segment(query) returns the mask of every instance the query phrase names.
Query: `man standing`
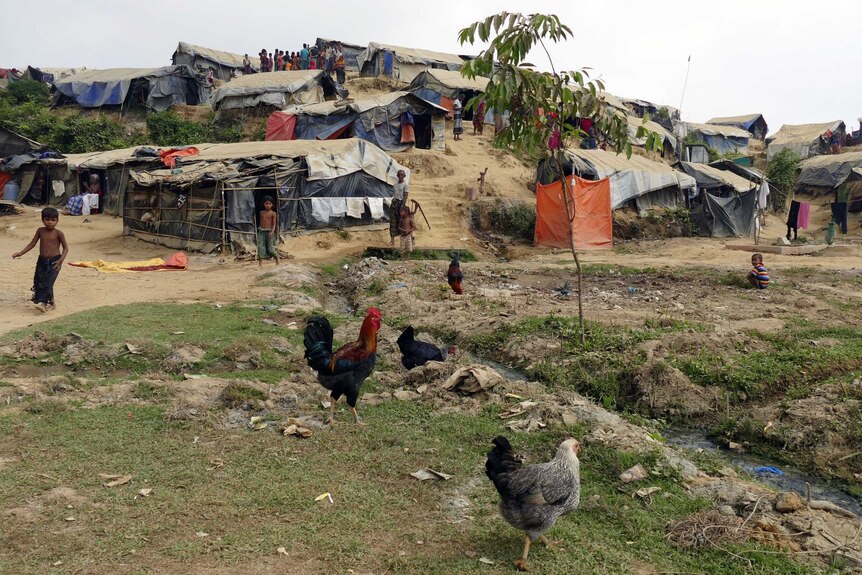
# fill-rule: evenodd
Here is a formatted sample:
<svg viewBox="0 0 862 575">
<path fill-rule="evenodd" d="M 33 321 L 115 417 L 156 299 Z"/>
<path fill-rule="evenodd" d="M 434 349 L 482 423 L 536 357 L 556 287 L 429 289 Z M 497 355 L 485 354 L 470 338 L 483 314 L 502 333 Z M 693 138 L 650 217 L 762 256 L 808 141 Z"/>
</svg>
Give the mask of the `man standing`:
<svg viewBox="0 0 862 575">
<path fill-rule="evenodd" d="M 308 70 L 309 68 L 310 57 L 310 53 L 308 49 L 307 44 L 304 43 L 301 51 L 300 52 L 301 70 Z"/>
<path fill-rule="evenodd" d="M 406 175 L 403 169 L 397 172 L 398 181 L 394 186 L 394 190 L 392 200 L 390 207 L 390 246 L 394 246 L 394 241 L 396 237 L 401 235 L 399 229 L 400 210 L 401 206 L 406 204 L 408 193 L 408 185 L 405 179 Z"/>
</svg>

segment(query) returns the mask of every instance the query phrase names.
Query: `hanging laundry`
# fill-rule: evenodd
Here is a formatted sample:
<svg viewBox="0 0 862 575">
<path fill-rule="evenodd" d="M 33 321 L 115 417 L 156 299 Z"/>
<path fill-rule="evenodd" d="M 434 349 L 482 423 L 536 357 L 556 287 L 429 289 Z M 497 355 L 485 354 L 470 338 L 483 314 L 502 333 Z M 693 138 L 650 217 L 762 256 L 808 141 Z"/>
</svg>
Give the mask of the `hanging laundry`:
<svg viewBox="0 0 862 575">
<path fill-rule="evenodd" d="M 328 200 L 330 198 L 311 198 L 312 212 L 312 217 L 316 220 L 321 222 L 328 223 L 330 218 L 331 205 Z"/>
<path fill-rule="evenodd" d="M 793 239 L 796 239 L 798 231 L 798 219 L 800 208 L 800 202 L 793 200 L 788 213 L 787 226 L 787 239 L 791 240 L 791 229 L 794 235 Z"/>
<path fill-rule="evenodd" d="M 64 181 L 60 180 L 52 180 L 52 186 L 53 198 L 56 200 L 63 197 L 66 193 L 65 185 Z"/>
<path fill-rule="evenodd" d="M 383 206 L 384 202 L 384 198 L 367 198 L 368 204 L 370 211 L 372 219 L 376 219 L 375 220 L 383 218 L 384 214 Z"/>
<path fill-rule="evenodd" d="M 365 198 L 360 197 L 356 198 L 346 198 L 346 202 L 347 206 L 346 215 L 353 218 L 360 218 L 363 216 L 365 209 Z"/>
<path fill-rule="evenodd" d="M 831 210 L 833 219 L 839 227 L 842 234 L 848 234 L 847 219 L 847 212 L 848 202 L 833 202 L 831 205 Z"/>
<path fill-rule="evenodd" d="M 810 202 L 800 202 L 799 212 L 798 217 L 797 223 L 799 228 L 804 229 L 808 229 L 810 210 Z"/>
<path fill-rule="evenodd" d="M 758 199 L 759 209 L 766 209 L 768 205 L 768 197 L 770 193 L 769 185 L 767 181 L 763 180 L 761 187 L 759 191 Z"/>
<path fill-rule="evenodd" d="M 347 212 L 347 205 L 346 198 L 342 197 L 340 198 L 329 198 L 331 208 L 330 213 L 331 217 L 344 217 Z"/>
</svg>

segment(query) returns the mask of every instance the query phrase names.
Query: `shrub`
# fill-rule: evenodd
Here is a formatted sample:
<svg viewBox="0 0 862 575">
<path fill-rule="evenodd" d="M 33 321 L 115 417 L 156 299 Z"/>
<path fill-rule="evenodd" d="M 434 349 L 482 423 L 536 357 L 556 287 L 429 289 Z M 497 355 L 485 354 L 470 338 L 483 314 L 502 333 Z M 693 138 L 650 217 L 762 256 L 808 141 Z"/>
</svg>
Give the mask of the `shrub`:
<svg viewBox="0 0 862 575">
<path fill-rule="evenodd" d="M 798 165 L 801 160 L 800 156 L 792 150 L 788 149 L 783 149 L 768 162 L 766 175 L 771 185 L 769 200 L 773 210 L 779 211 L 785 208 L 787 196 L 795 188 L 797 180 L 797 171 Z"/>
<path fill-rule="evenodd" d="M 472 209 L 472 216 L 474 225 L 481 230 L 505 235 L 517 240 L 532 241 L 534 237 L 536 220 L 536 211 L 534 205 L 523 202 L 510 200 L 506 201 L 498 199 L 494 203 L 482 202 L 476 203 Z"/>
<path fill-rule="evenodd" d="M 31 80 L 22 80 L 9 83 L 8 89 L 3 96 L 18 104 L 29 102 L 33 102 L 47 104 L 49 99 L 49 88 L 47 84 Z"/>
</svg>

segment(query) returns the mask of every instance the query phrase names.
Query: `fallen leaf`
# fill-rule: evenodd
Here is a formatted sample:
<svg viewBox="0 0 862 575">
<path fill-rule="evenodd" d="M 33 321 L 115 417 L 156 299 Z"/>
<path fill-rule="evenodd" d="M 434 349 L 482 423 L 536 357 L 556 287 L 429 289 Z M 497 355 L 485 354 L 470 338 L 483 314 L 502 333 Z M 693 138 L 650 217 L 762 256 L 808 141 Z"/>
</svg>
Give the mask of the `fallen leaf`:
<svg viewBox="0 0 862 575">
<path fill-rule="evenodd" d="M 184 373 L 182 377 L 186 380 L 190 380 L 203 379 L 207 377 L 206 375 L 202 374 L 190 374 Z"/>
<path fill-rule="evenodd" d="M 175 331 L 170 333 L 173 335 L 179 335 L 184 334 L 187 332 L 181 331 Z"/>
<path fill-rule="evenodd" d="M 488 565 L 494 565 L 495 563 L 494 561 L 486 557 L 481 557 L 477 560 L 481 563 Z"/>
<path fill-rule="evenodd" d="M 315 501 L 321 501 L 327 498 L 330 503 L 334 503 L 333 499 L 330 493 L 328 492 L 327 492 L 320 495 L 315 498 Z"/>
<path fill-rule="evenodd" d="M 53 563 L 52 562 L 52 566 L 56 567 L 62 565 L 63 565 L 63 561 L 57 561 Z"/>
<path fill-rule="evenodd" d="M 641 498 L 645 498 L 650 496 L 654 493 L 659 491 L 662 489 L 659 487 L 649 487 L 647 488 L 643 488 L 636 491 L 633 495 Z"/>
<path fill-rule="evenodd" d="M 220 458 L 216 458 L 216 459 L 209 461 L 209 465 L 213 466 L 206 469 L 210 471 L 223 468 L 226 464 L 224 460 Z"/>
<path fill-rule="evenodd" d="M 421 481 L 432 480 L 448 480 L 452 478 L 452 476 L 435 470 L 430 468 L 424 468 L 410 474 L 410 475 Z"/>
<path fill-rule="evenodd" d="M 150 488 L 145 488 L 138 491 L 138 494 L 143 497 L 147 497 L 152 493 L 152 489 Z"/>
<path fill-rule="evenodd" d="M 106 480 L 110 480 L 103 484 L 103 485 L 110 488 L 120 486 L 128 483 L 134 478 L 130 475 L 110 475 L 100 474 L 100 478 L 101 477 Z"/>
<path fill-rule="evenodd" d="M 72 516 L 64 518 L 66 519 L 64 520 L 68 522 L 72 522 L 76 521 L 76 518 Z"/>
<path fill-rule="evenodd" d="M 201 538 L 209 536 L 208 535 L 208 533 L 201 531 L 199 531 L 195 533 L 196 536 Z"/>
<path fill-rule="evenodd" d="M 141 354 L 138 347 L 132 344 L 126 342 L 125 346 L 129 353 L 137 355 Z"/>
</svg>

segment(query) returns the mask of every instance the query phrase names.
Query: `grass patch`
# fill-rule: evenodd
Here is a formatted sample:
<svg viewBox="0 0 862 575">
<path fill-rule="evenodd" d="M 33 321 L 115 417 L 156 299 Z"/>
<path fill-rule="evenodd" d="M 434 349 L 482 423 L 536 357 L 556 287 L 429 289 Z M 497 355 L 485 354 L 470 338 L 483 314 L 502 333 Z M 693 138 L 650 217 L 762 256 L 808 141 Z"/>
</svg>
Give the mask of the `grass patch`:
<svg viewBox="0 0 862 575">
<path fill-rule="evenodd" d="M 145 401 L 149 401 L 162 402 L 170 399 L 170 393 L 165 386 L 146 381 L 141 381 L 136 384 L 132 392 L 133 397 Z"/>
<path fill-rule="evenodd" d="M 447 261 L 451 260 L 455 251 L 459 253 L 461 262 L 474 262 L 479 260 L 471 250 L 456 250 L 428 249 L 418 248 L 409 254 L 409 260 L 443 260 Z M 373 248 L 368 248 L 362 253 L 362 258 L 375 257 L 385 260 L 400 260 L 404 259 L 402 253 L 398 248 L 382 247 L 377 247 Z"/>
<path fill-rule="evenodd" d="M 228 408 L 238 408 L 250 402 L 261 402 L 266 401 L 267 397 L 266 393 L 253 387 L 236 383 L 230 383 L 223 391 L 221 395 L 222 404 Z"/>
<path fill-rule="evenodd" d="M 203 423 L 167 423 L 161 406 L 123 406 L 68 410 L 48 415 L 0 416 L 0 435 L 16 435 L 17 461 L 0 469 L 0 499 L 15 507 L 35 498 L 45 506 L 34 523 L 13 523 L 0 564 L 2 573 L 42 572 L 60 557 L 69 572 L 111 565 L 133 554 L 135 568 L 142 572 L 205 570 L 239 572 L 264 562 L 286 561 L 275 550 L 284 545 L 293 564 L 314 565 L 313 573 L 394 572 L 409 575 L 513 573 L 511 562 L 519 555 L 523 536 L 500 519 L 495 506 L 499 498 L 481 468 L 491 438 L 504 430 L 494 408 L 475 415 L 453 414 L 438 416 L 423 405 L 395 401 L 361 408 L 368 427 L 359 434 L 345 420 L 302 441 L 274 433 L 224 429 Z M 616 474 L 637 462 L 651 466 L 654 458 L 589 444 L 582 453 L 582 509 L 559 520 L 548 536 L 565 541 L 564 550 L 550 553 L 538 545 L 530 555 L 533 569 L 547 574 L 582 573 L 586 575 L 631 573 L 633 564 L 651 563 L 666 571 L 729 575 L 749 571 L 746 560 L 717 549 L 688 550 L 672 547 L 664 538 L 666 524 L 710 505 L 692 498 L 671 478 L 655 477 L 649 482 L 668 494 L 646 505 L 632 499 L 629 488 L 621 490 Z M 537 462 L 549 459 L 559 441 L 572 432 L 580 436 L 587 430 L 553 428 L 541 433 L 514 435 L 515 449 Z M 731 549 L 753 560 L 753 571 L 765 575 L 814 573 L 784 556 L 747 553 L 759 548 L 746 544 Z M 71 510 L 42 496 L 57 484 L 55 477 L 82 498 Z M 418 482 L 408 474 L 427 465 L 454 475 L 450 482 Z M 124 473 L 134 476 L 130 485 L 105 489 L 99 473 Z M 471 520 L 453 523 L 455 497 L 468 499 Z M 335 503 L 315 502 L 316 495 L 331 492 Z M 134 496 L 143 487 L 154 489 L 147 499 Z M 480 564 L 475 556 L 494 559 L 494 566 Z M 69 515 L 76 516 L 75 531 L 67 531 Z M 592 496 L 598 496 L 598 505 L 585 504 Z M 44 533 L 57 531 L 64 534 L 45 538 Z M 350 419 L 345 410 L 336 417 Z"/>
</svg>

